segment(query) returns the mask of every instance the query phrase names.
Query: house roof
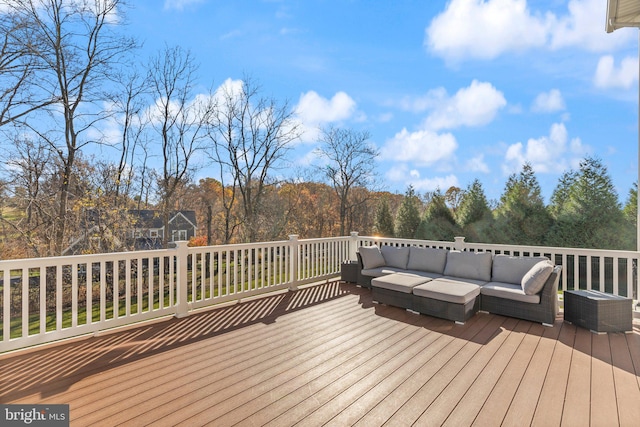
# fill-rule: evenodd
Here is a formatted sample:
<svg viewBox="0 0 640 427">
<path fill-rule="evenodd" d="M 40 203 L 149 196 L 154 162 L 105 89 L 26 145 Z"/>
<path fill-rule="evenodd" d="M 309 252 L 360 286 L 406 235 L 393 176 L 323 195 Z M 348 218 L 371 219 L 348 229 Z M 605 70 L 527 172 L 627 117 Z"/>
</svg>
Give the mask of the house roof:
<svg viewBox="0 0 640 427">
<path fill-rule="evenodd" d="M 640 27 L 640 1 L 636 0 L 608 0 L 606 23 L 606 30 L 609 34 L 619 28 L 628 27 Z"/>
<path fill-rule="evenodd" d="M 163 223 L 162 212 L 157 210 L 132 210 L 128 212 L 135 217 L 135 226 L 141 228 L 152 228 L 159 229 L 164 227 Z M 180 211 L 174 211 L 170 213 L 170 223 L 175 219 L 177 215 L 181 215 L 185 218 L 196 228 L 196 213 L 192 210 L 182 210 Z"/>
</svg>

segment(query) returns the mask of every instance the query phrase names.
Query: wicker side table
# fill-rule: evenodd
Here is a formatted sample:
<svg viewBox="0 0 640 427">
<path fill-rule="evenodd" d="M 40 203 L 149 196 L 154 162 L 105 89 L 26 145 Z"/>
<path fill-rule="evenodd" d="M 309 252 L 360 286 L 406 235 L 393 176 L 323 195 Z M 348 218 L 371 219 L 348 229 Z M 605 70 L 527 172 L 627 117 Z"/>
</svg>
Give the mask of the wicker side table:
<svg viewBox="0 0 640 427">
<path fill-rule="evenodd" d="M 578 290 L 564 291 L 564 320 L 597 333 L 631 331 L 633 327 L 632 324 L 632 300 L 628 298 L 596 291 Z"/>
<path fill-rule="evenodd" d="M 341 264 L 341 280 L 345 282 L 356 283 L 358 282 L 359 265 L 357 261 L 351 261 L 349 262 L 345 262 Z"/>
</svg>

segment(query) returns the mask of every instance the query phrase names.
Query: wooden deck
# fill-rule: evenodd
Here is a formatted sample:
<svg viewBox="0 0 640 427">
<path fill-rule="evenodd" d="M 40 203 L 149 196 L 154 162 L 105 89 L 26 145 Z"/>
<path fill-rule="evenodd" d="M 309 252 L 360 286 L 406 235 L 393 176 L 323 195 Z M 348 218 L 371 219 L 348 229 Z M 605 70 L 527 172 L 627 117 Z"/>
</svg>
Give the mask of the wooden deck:
<svg viewBox="0 0 640 427">
<path fill-rule="evenodd" d="M 634 333 L 595 334 L 557 320 L 554 328 L 480 312 L 463 326 L 435 318 L 408 313 L 400 309 L 372 304 L 369 291 L 349 284 L 334 282 L 195 314 L 184 319 L 170 319 L 96 337 L 0 357 L 0 403 L 69 403 L 72 425 L 137 426 L 145 425 L 288 426 L 464 425 L 491 426 L 555 425 L 582 426 L 638 425 L 640 418 L 640 328 L 636 320 Z"/>
</svg>

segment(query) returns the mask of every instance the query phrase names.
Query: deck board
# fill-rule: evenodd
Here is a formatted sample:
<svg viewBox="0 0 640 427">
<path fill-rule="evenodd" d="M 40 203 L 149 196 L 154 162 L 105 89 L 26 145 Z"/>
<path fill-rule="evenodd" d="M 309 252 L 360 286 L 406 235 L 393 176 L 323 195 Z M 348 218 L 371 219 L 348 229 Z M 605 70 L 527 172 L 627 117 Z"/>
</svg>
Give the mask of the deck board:
<svg viewBox="0 0 640 427">
<path fill-rule="evenodd" d="M 496 384 L 477 415 L 472 425 L 481 427 L 492 424 L 500 424 L 505 418 L 515 394 L 530 363 L 544 330 L 542 325 L 534 324 L 530 324 L 530 328 L 523 338 L 520 345 L 506 367 L 501 377 Z"/>
<path fill-rule="evenodd" d="M 636 319 L 633 333 L 593 334 L 557 319 L 553 328 L 521 320 L 480 313 L 461 326 L 445 320 L 413 314 L 400 309 L 372 303 L 370 291 L 350 284 L 331 282 L 198 313 L 181 319 L 170 318 L 100 335 L 0 356 L 0 403 L 70 403 L 72 425 L 148 425 L 285 426 L 478 425 L 628 425 L 640 418 L 640 329 Z"/>
<path fill-rule="evenodd" d="M 562 423 L 566 425 L 589 425 L 590 419 L 591 379 L 591 332 L 582 328 L 576 328 L 576 332 L 574 346 L 572 353 L 563 414 L 562 419 Z"/>
</svg>

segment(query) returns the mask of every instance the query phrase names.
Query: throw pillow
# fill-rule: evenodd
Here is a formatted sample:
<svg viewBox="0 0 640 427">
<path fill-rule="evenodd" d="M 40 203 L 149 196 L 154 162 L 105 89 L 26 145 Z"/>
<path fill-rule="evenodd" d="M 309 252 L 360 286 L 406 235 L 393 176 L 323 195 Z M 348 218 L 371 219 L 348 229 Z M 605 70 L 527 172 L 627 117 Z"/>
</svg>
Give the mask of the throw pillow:
<svg viewBox="0 0 640 427">
<path fill-rule="evenodd" d="M 551 261 L 545 260 L 537 263 L 526 273 L 522 279 L 521 286 L 526 295 L 534 295 L 540 292 L 543 288 L 545 283 L 553 271 L 554 266 Z"/>
<path fill-rule="evenodd" d="M 517 284 L 521 284 L 523 276 L 535 265 L 541 261 L 548 260 L 548 258 L 539 256 L 533 257 L 526 257 L 512 256 L 501 254 L 499 254 L 494 256 L 493 260 L 491 281 L 497 282 Z"/>
<path fill-rule="evenodd" d="M 371 269 L 380 267 L 385 265 L 385 260 L 377 244 L 372 246 L 363 246 L 358 249 L 362 259 L 363 265 L 363 269 Z"/>
<path fill-rule="evenodd" d="M 440 274 L 442 274 L 446 265 L 447 255 L 447 250 L 434 248 L 411 246 L 410 249 L 409 260 L 407 265 L 407 269 L 412 270 L 418 270 Z"/>
<path fill-rule="evenodd" d="M 386 245 L 381 247 L 381 252 L 384 258 L 386 266 L 391 267 L 402 269 L 406 269 L 409 258 L 409 247 L 397 247 Z"/>
<path fill-rule="evenodd" d="M 491 280 L 492 254 L 489 252 L 470 252 L 450 251 L 447 255 L 446 265 L 444 271 L 444 276 L 451 276 L 460 278 L 464 278 L 488 282 Z"/>
</svg>

